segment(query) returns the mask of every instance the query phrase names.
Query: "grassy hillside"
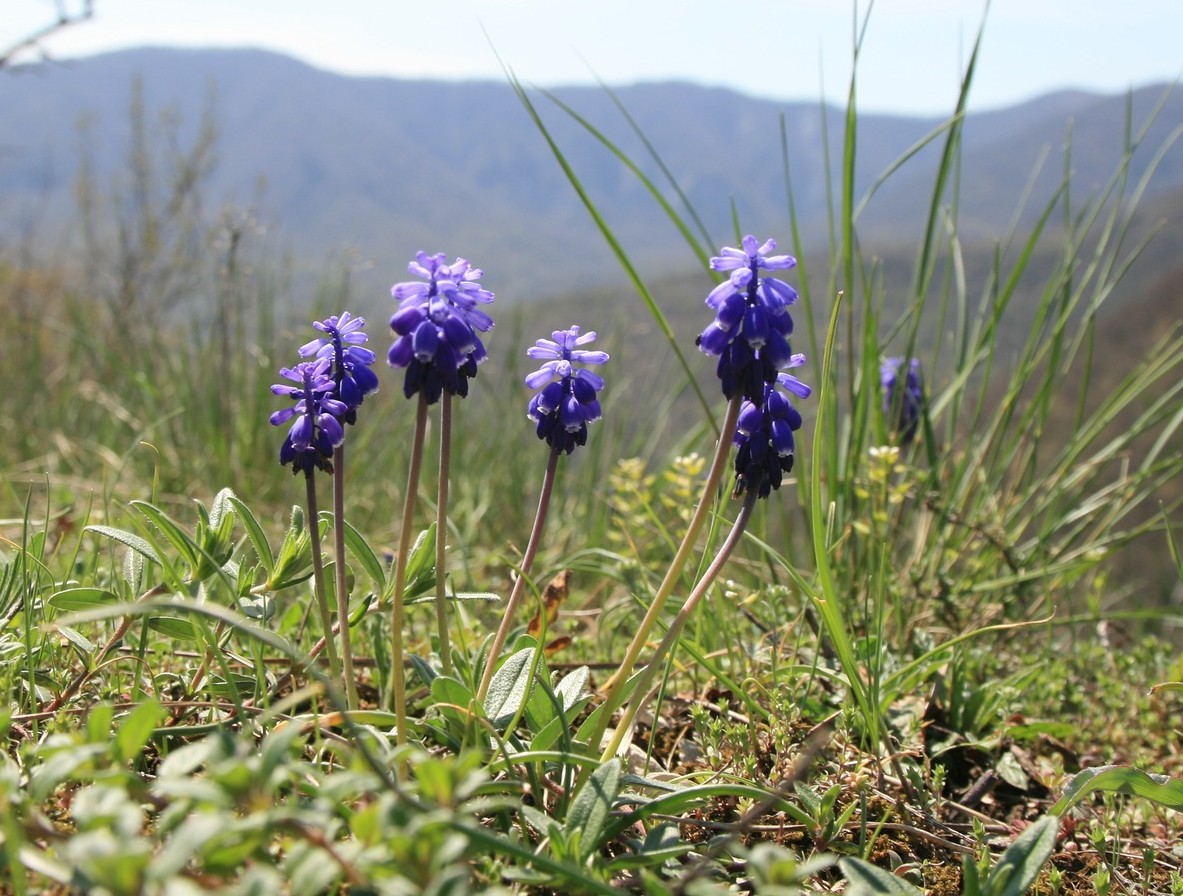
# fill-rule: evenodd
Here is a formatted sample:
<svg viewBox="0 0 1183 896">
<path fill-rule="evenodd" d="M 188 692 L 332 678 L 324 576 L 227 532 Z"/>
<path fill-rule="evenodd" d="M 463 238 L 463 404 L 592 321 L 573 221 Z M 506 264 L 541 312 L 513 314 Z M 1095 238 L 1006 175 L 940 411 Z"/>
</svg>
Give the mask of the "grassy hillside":
<svg viewBox="0 0 1183 896">
<path fill-rule="evenodd" d="M 1 235 L 10 243 L 31 232 L 42 250 L 78 252 L 76 194 L 80 175 L 88 176 L 95 202 L 126 208 L 137 184 L 128 176 L 136 158 L 157 158 L 161 166 L 150 190 L 168 195 L 166 159 L 190 156 L 213 133 L 217 141 L 193 173 L 202 179 L 205 217 L 248 211 L 292 254 L 300 295 L 307 300 L 328 257 L 348 266 L 357 282 L 376 293 L 402 274 L 391 258 L 460 243 L 474 258 L 498 260 L 496 275 L 504 298 L 543 298 L 555 291 L 532 276 L 539 230 L 573 283 L 612 283 L 617 275 L 614 264 L 508 84 L 418 82 L 338 76 L 262 51 L 139 49 L 10 73 L 0 81 L 0 103 L 7 112 L 0 163 Z M 685 84 L 648 84 L 622 88 L 614 97 L 597 89 L 564 89 L 538 106 L 590 195 L 637 258 L 660 266 L 681 263 L 681 243 L 644 188 L 597 138 L 560 108 L 566 105 L 638 164 L 684 214 L 687 201 L 712 235 L 730 232 L 732 202 L 749 230 L 778 229 L 787 204 L 781 142 L 787 146 L 794 202 L 806 233 L 827 232 L 827 173 L 841 168 L 841 111 L 812 104 L 783 104 Z M 1127 130 L 1126 98 L 1073 93 L 1048 96 L 1010 109 L 970 114 L 964 128 L 958 228 L 964 238 L 992 240 L 1004 231 L 1029 192 L 1024 227 L 1051 196 L 1067 163 L 1080 198 L 1107 178 Z M 939 159 L 934 145 L 915 154 L 860 214 L 860 235 L 868 246 L 879 246 L 922 223 Z M 943 123 L 939 120 L 870 115 L 860 117 L 854 186 L 861 197 L 897 158 Z M 1183 156 L 1176 147 L 1161 163 L 1147 199 L 1183 186 Z M 1144 142 L 1157 147 L 1183 115 L 1183 99 L 1172 94 L 1151 125 Z M 1130 128 L 1140 130 L 1164 92 L 1148 87 L 1132 97 Z M 108 232 L 117 215 L 95 214 L 94 230 Z M 1139 154 L 1131 162 L 1130 177 L 1140 178 L 1149 158 Z M 1073 153 L 1066 164 L 1061 149 L 1070 135 Z M 662 165 L 683 195 L 676 196 Z M 1036 164 L 1044 169 L 1029 185 Z"/>
</svg>

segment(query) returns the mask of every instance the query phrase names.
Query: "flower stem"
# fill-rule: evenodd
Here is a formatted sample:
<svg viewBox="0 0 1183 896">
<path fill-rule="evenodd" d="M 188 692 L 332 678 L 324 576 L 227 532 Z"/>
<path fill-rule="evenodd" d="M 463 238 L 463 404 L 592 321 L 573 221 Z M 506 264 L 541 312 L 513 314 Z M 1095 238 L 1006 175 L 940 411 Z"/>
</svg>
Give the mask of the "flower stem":
<svg viewBox="0 0 1183 896">
<path fill-rule="evenodd" d="M 525 592 L 526 585 L 544 530 L 559 459 L 561 452 L 552 449 L 544 476 L 535 518 L 519 571 L 506 605 L 502 620 L 489 649 L 486 665 L 477 693 L 477 703 L 483 703 L 496 667 L 498 658 L 508 636 L 516 611 Z"/>
<path fill-rule="evenodd" d="M 388 693 L 388 706 L 392 700 L 396 719 L 396 744 L 401 745 L 407 742 L 407 730 L 403 630 L 404 626 L 404 595 L 413 521 L 413 514 L 418 488 L 427 420 L 427 402 L 421 394 L 419 399 L 406 487 L 399 542 L 395 568 L 395 581 L 392 605 L 391 628 L 391 687 Z"/>
<path fill-rule="evenodd" d="M 615 755 L 632 724 L 653 683 L 657 670 L 672 652 L 686 622 L 706 594 L 740 541 L 749 521 L 758 496 L 758 489 L 752 488 L 747 491 L 741 510 L 735 520 L 731 529 L 712 562 L 697 583 L 672 621 L 665 635 L 639 677 L 630 702 L 617 725 L 611 741 L 604 749 L 600 762 L 606 762 Z"/>
<path fill-rule="evenodd" d="M 335 585 L 338 618 L 341 640 L 342 671 L 348 708 L 354 710 L 359 709 L 359 702 L 353 660 L 349 620 L 349 604 L 346 580 L 345 545 L 344 486 L 345 447 L 344 443 L 335 447 L 333 490 L 334 515 Z M 331 630 L 325 634 L 331 637 Z"/>
<path fill-rule="evenodd" d="M 604 686 L 606 706 L 596 730 L 592 732 L 591 744 L 594 749 L 602 738 L 611 714 L 623 701 L 622 694 L 639 656 L 694 547 L 699 533 L 709 514 L 729 456 L 742 398 L 738 395 L 730 400 L 712 462 L 699 503 L 695 510 L 679 548 L 657 591 L 647 612 L 629 646 L 619 669 Z"/>
<path fill-rule="evenodd" d="M 435 606 L 438 634 L 438 646 L 443 674 L 450 676 L 453 672 L 447 622 L 446 581 L 446 564 L 445 560 L 447 533 L 447 516 L 452 417 L 451 394 L 445 390 L 441 396 L 439 470 L 438 479 L 435 574 L 436 578 Z"/>
<path fill-rule="evenodd" d="M 341 680 L 341 669 L 332 633 L 333 624 L 326 597 L 324 580 L 323 559 L 320 541 L 319 516 L 314 475 L 314 471 L 310 468 L 306 473 L 307 511 L 313 566 L 315 595 L 323 631 L 327 640 L 326 652 L 329 663 L 331 677 L 335 680 Z"/>
</svg>

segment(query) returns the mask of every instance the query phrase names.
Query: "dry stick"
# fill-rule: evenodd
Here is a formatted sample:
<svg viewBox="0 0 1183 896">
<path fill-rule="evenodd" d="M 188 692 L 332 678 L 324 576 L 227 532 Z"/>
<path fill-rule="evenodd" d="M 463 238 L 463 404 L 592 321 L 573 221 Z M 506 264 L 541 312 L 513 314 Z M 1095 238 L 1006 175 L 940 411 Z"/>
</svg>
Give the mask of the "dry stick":
<svg viewBox="0 0 1183 896">
<path fill-rule="evenodd" d="M 334 537 L 336 561 L 335 576 L 338 622 L 341 635 L 341 653 L 346 697 L 349 709 L 358 709 L 359 703 L 354 667 L 349 624 L 349 605 L 346 586 L 345 549 L 344 480 L 345 448 L 343 443 L 335 448 L 333 489 Z"/>
<path fill-rule="evenodd" d="M 596 729 L 592 733 L 590 742 L 594 749 L 602 738 L 611 714 L 622 702 L 622 694 L 639 655 L 644 646 L 694 547 L 698 534 L 706 520 L 730 453 L 731 443 L 742 400 L 742 396 L 735 396 L 729 403 L 714 456 L 700 500 L 672 563 L 667 571 L 637 632 L 630 644 L 618 672 L 612 676 L 601 690 L 607 689 L 605 700 L 606 707 Z"/>
<path fill-rule="evenodd" d="M 537 511 L 527 545 L 522 559 L 521 566 L 505 608 L 503 618 L 489 650 L 485 668 L 476 696 L 477 703 L 483 703 L 491 682 L 499 655 L 506 641 L 516 610 L 525 593 L 526 585 L 544 530 L 560 452 L 552 449 L 542 484 Z"/>
<path fill-rule="evenodd" d="M 451 431 L 451 393 L 445 390 L 442 395 L 440 419 L 441 423 L 438 479 L 435 572 L 436 579 L 435 596 L 435 608 L 439 642 L 439 650 L 443 674 L 452 675 L 452 665 L 446 602 L 446 565 L 445 561 L 447 525 L 448 483 L 450 463 Z"/>
<path fill-rule="evenodd" d="M 311 531 L 311 545 L 316 601 L 324 635 L 327 639 L 326 648 L 331 676 L 340 681 L 341 671 L 334 640 L 332 636 L 333 623 L 328 607 L 325 591 L 323 569 L 323 557 L 321 552 L 319 522 L 314 473 L 311 469 L 306 471 L 308 519 Z"/>
<path fill-rule="evenodd" d="M 615 755 L 653 683 L 658 668 L 666 657 L 670 655 L 685 623 L 707 592 L 741 540 L 758 497 L 758 489 L 753 487 L 748 490 L 741 508 L 731 529 L 716 555 L 678 612 L 653 656 L 642 671 L 628 707 L 617 726 L 610 742 L 603 752 L 600 762 L 607 762 Z"/>
<path fill-rule="evenodd" d="M 394 591 L 392 604 L 391 633 L 392 660 L 391 665 L 391 694 L 396 718 L 396 741 L 398 745 L 406 744 L 407 730 L 404 655 L 402 636 L 404 623 L 404 594 L 415 499 L 418 489 L 428 405 L 424 396 L 420 392 L 405 496 L 398 550 L 396 558 Z"/>
</svg>

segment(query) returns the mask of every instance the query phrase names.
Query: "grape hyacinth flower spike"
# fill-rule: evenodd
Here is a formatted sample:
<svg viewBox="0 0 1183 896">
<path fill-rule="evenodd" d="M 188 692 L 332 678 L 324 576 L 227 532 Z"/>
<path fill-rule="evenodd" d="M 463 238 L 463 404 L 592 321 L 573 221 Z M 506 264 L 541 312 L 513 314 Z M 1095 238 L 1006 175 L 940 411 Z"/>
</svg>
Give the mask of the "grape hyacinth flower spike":
<svg viewBox="0 0 1183 896">
<path fill-rule="evenodd" d="M 430 405 L 437 402 L 443 392 L 464 397 L 468 392 L 468 380 L 476 376 L 477 366 L 488 356 L 477 332 L 487 332 L 494 322 L 478 305 L 493 302 L 494 294 L 478 284 L 483 272 L 461 257 L 446 265 L 444 252 L 431 255 L 421 251 L 407 267 L 410 273 L 423 279 L 395 284 L 390 292 L 401 304 L 389 323 L 397 338 L 389 350 L 388 361 L 391 366 L 407 370 L 403 391 L 408 398 L 420 393 Z"/>
<path fill-rule="evenodd" d="M 369 338 L 363 331 L 365 318 L 351 316 L 347 310 L 339 316 L 335 315 L 312 324 L 313 328 L 326 335 L 310 341 L 299 349 L 300 357 L 326 359 L 331 362 L 330 374 L 336 386 L 334 397 L 346 404 L 346 409 L 341 422 L 353 425 L 356 421 L 356 412 L 366 396 L 376 391 L 379 386 L 378 378 L 371 368 L 376 359 L 376 353 L 362 346 Z"/>
<path fill-rule="evenodd" d="M 530 358 L 545 361 L 540 368 L 525 378 L 527 387 L 541 390 L 529 401 L 528 417 L 537 424 L 536 434 L 556 451 L 570 454 L 576 447 L 586 444 L 587 424 L 600 418 L 601 410 L 598 394 L 604 387 L 604 380 L 591 370 L 573 366 L 577 364 L 602 365 L 610 359 L 604 351 L 581 349 L 595 340 L 597 335 L 594 331 L 581 335 L 578 325 L 566 330 L 553 331 L 551 339 L 540 339 L 526 352 Z"/>
<path fill-rule="evenodd" d="M 405 741 L 406 722 L 401 640 L 403 592 L 413 510 L 413 497 L 417 492 L 428 406 L 440 402 L 440 443 L 438 488 L 436 504 L 436 609 L 439 653 L 444 674 L 451 674 L 452 662 L 446 615 L 445 556 L 451 436 L 451 397 L 467 397 L 470 381 L 488 355 L 479 335 L 493 327 L 493 319 L 478 306 L 493 302 L 494 294 L 479 284 L 483 272 L 461 257 L 448 264 L 444 252 L 431 255 L 420 251 L 407 269 L 418 280 L 395 283 L 390 293 L 400 304 L 389 323 L 396 337 L 386 357 L 390 366 L 406 369 L 403 390 L 407 398 L 419 397 L 404 506 L 398 558 L 396 562 L 392 625 L 392 694 L 400 744 Z"/>
<path fill-rule="evenodd" d="M 921 420 L 924 397 L 920 361 L 915 358 L 908 360 L 902 357 L 891 357 L 884 360 L 879 371 L 883 395 L 883 409 L 890 428 L 897 433 L 905 446 L 911 444 L 918 432 Z"/>
<path fill-rule="evenodd" d="M 293 467 L 293 472 L 311 473 L 316 467 L 331 473 L 334 448 L 345 438 L 340 419 L 347 409 L 345 403 L 335 398 L 336 385 L 330 375 L 331 362 L 327 359 L 301 362 L 292 368 L 281 368 L 279 374 L 298 385 L 276 384 L 271 387 L 272 394 L 289 396 L 297 401 L 294 406 L 274 412 L 270 417 L 271 424 L 277 426 L 295 418 L 280 451 L 280 464 Z"/>
<path fill-rule="evenodd" d="M 369 339 L 363 330 L 365 318 L 351 316 L 347 310 L 314 323 L 312 327 L 324 335 L 300 346 L 299 355 L 329 362 L 329 375 L 334 384 L 333 396 L 345 407 L 339 418 L 342 424 L 356 424 L 358 410 L 367 395 L 377 391 L 380 382 L 370 366 L 377 360 L 375 353 L 363 345 Z M 333 501 L 337 609 L 345 687 L 349 708 L 358 707 L 357 688 L 354 673 L 350 637 L 348 595 L 346 582 L 344 508 L 344 482 L 345 450 L 343 440 L 334 450 L 333 474 L 334 478 Z"/>
<path fill-rule="evenodd" d="M 323 561 L 320 550 L 319 521 L 314 473 L 317 468 L 332 473 L 334 452 L 344 439 L 344 430 L 339 419 L 348 411 L 345 403 L 334 397 L 336 384 L 330 375 L 331 361 L 327 358 L 301 362 L 292 368 L 281 368 L 280 375 L 298 385 L 274 384 L 270 389 L 274 394 L 287 396 L 295 400 L 294 406 L 274 412 L 270 417 L 271 424 L 278 426 L 294 419 L 280 451 L 280 463 L 306 475 L 307 518 L 310 529 L 314 587 L 331 674 L 335 680 L 342 680 L 342 672 L 337 655 L 323 579 Z"/>
<path fill-rule="evenodd" d="M 705 302 L 715 311 L 715 320 L 698 336 L 697 344 L 704 353 L 718 357 L 717 372 L 724 395 L 728 398 L 738 395 L 756 404 L 762 402 L 766 385 L 775 382 L 778 371 L 789 364 L 791 355 L 788 339 L 794 327 L 788 309 L 798 298 L 796 290 L 784 281 L 761 273 L 795 268 L 796 260 L 790 255 L 773 255 L 777 244 L 771 238 L 761 245 L 753 235 L 743 237 L 742 248 L 722 247 L 721 254 L 709 260 L 712 270 L 729 273 L 729 277 L 711 291 Z"/>
<path fill-rule="evenodd" d="M 529 400 L 528 417 L 536 423 L 536 433 L 551 449 L 540 492 L 538 508 L 523 558 L 500 624 L 488 651 L 488 658 L 477 692 L 478 701 L 484 701 L 525 589 L 545 526 L 559 458 L 586 444 L 588 423 L 601 419 L 601 407 L 597 394 L 604 388 L 605 382 L 598 374 L 579 365 L 602 365 L 610 359 L 606 352 L 584 348 L 598 338 L 594 330 L 582 335 L 579 326 L 573 325 L 567 329 L 552 332 L 552 339 L 539 339 L 526 353 L 531 358 L 544 363 L 524 379 L 528 388 L 540 390 Z"/>
<path fill-rule="evenodd" d="M 695 341 L 703 353 L 718 358 L 716 370 L 728 408 L 701 497 L 676 554 L 625 653 L 621 666 L 606 685 L 604 721 L 590 734 L 593 744 L 603 736 L 610 711 L 623 703 L 625 686 L 692 552 L 725 471 L 731 445 L 737 443 L 735 497 L 744 496 L 743 505 L 720 549 L 689 595 L 633 687 L 634 696 L 602 754 L 605 762 L 619 749 L 662 661 L 669 655 L 687 619 L 705 595 L 742 536 L 757 500 L 780 486 L 784 472 L 791 468 L 794 448 L 793 432 L 802 425 L 800 416 L 776 385 L 803 397 L 809 394 L 808 388 L 782 369 L 799 366 L 805 359 L 791 352 L 789 341 L 794 325 L 788 308 L 799 298 L 795 288 L 768 273 L 789 270 L 797 264 L 791 255 L 775 255 L 776 243 L 772 238 L 762 243 L 746 234 L 739 248 L 725 247 L 709 263 L 713 270 L 728 273 L 728 278 L 711 290 L 705 302 L 716 315 Z"/>
</svg>

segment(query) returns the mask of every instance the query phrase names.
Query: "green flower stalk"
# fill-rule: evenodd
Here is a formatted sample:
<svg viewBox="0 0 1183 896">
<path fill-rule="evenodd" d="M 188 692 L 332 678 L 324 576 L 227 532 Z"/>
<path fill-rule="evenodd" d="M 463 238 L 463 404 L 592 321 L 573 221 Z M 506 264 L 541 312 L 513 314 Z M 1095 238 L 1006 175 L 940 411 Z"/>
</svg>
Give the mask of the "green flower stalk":
<svg viewBox="0 0 1183 896">
<path fill-rule="evenodd" d="M 419 456 L 412 459 L 413 476 L 409 476 L 399 556 L 402 578 L 396 573 L 395 614 L 392 620 L 392 656 L 396 661 L 393 688 L 397 709 L 404 674 L 398 662 L 402 656 L 402 607 L 406 554 L 409 544 L 410 503 L 417 491 L 426 405 L 441 402 L 441 439 L 437 504 L 436 549 L 436 608 L 439 654 L 445 675 L 452 671 L 451 651 L 447 623 L 445 550 L 451 434 L 451 397 L 468 395 L 469 382 L 487 355 L 478 333 L 491 329 L 493 321 L 478 305 L 493 302 L 493 293 L 478 284 L 483 272 L 461 257 L 447 265 L 445 254 L 419 252 L 407 271 L 421 279 L 394 284 L 390 293 L 400 304 L 389 324 L 397 337 L 388 352 L 389 365 L 405 369 L 404 394 L 408 397 L 421 396 L 415 435 Z"/>
<path fill-rule="evenodd" d="M 378 389 L 379 382 L 371 367 L 377 357 L 372 351 L 361 346 L 369 339 L 362 330 L 366 320 L 353 317 L 347 311 L 313 323 L 313 327 L 326 335 L 306 343 L 299 351 L 300 356 L 328 360 L 331 364 L 330 375 L 335 385 L 334 397 L 345 406 L 339 420 L 352 426 L 356 421 L 357 411 L 365 397 Z M 335 586 L 345 689 L 348 707 L 355 710 L 359 705 L 349 626 L 349 598 L 346 582 L 344 488 L 345 446 L 343 440 L 334 448 L 333 467 L 333 496 L 335 568 Z M 326 639 L 331 641 L 331 632 L 326 632 Z"/>
<path fill-rule="evenodd" d="M 403 508 L 399 541 L 395 564 L 395 577 L 391 615 L 392 636 L 391 643 L 391 685 L 386 697 L 386 705 L 393 708 L 396 720 L 396 743 L 401 746 L 407 742 L 407 710 L 405 686 L 405 655 L 402 634 L 405 616 L 405 594 L 407 566 L 410 551 L 415 501 L 421 469 L 428 410 L 426 395 L 421 395 L 418 402 Z"/>
<path fill-rule="evenodd" d="M 326 650 L 332 678 L 342 681 L 342 672 L 333 637 L 333 624 L 324 587 L 323 562 L 320 546 L 317 497 L 314 474 L 317 469 L 332 473 L 332 460 L 335 449 L 345 438 L 340 419 L 347 410 L 345 403 L 333 396 L 336 386 L 330 375 L 331 363 L 328 359 L 300 362 L 293 368 L 281 368 L 280 375 L 298 385 L 278 384 L 271 386 L 272 394 L 288 396 L 296 401 L 295 406 L 274 412 L 269 418 L 272 426 L 294 421 L 280 449 L 280 463 L 305 476 L 308 524 L 311 528 L 315 597 L 326 642 Z"/>
<path fill-rule="evenodd" d="M 603 754 L 603 761 L 610 759 L 618 750 L 653 684 L 657 671 L 672 652 L 687 620 L 706 595 L 743 536 L 757 500 L 768 496 L 783 483 L 783 474 L 792 471 L 795 447 L 793 434 L 802 424 L 801 416 L 778 385 L 800 397 L 807 397 L 811 390 L 789 373 L 780 372 L 774 384 L 765 384 L 760 403 L 744 400 L 735 423 L 734 441 L 736 446 L 734 497 L 743 497 L 744 501 L 729 533 L 709 566 L 689 594 L 651 658 L 639 675 L 633 689 L 632 698 Z M 804 363 L 804 356 L 795 355 L 789 365 L 794 367 Z M 616 683 L 619 689 L 627 674 L 627 667 L 623 667 Z"/>
<path fill-rule="evenodd" d="M 704 353 L 717 358 L 716 371 L 723 393 L 729 402 L 721 433 L 700 499 L 675 556 L 626 652 L 620 667 L 603 688 L 606 702 L 590 735 L 592 748 L 599 747 L 612 712 L 623 704 L 634 668 L 694 549 L 698 537 L 716 499 L 734 438 L 739 447 L 734 495 L 755 492 L 761 498 L 780 485 L 782 472 L 792 467 L 792 430 L 800 426 L 800 416 L 783 408 L 780 394 L 774 388 L 778 383 L 798 395 L 807 395 L 809 389 L 779 369 L 798 366 L 805 358 L 791 353 L 788 340 L 794 326 L 788 309 L 797 299 L 796 289 L 765 272 L 791 269 L 797 262 L 789 255 L 773 255 L 777 244 L 772 239 L 761 243 L 751 235 L 743 237 L 741 248 L 725 247 L 709 262 L 712 269 L 729 275 L 707 295 L 706 304 L 716 313 L 713 321 L 698 337 L 697 344 Z M 672 647 L 675 636 L 664 639 L 634 688 L 634 707 L 643 699 L 645 682 L 651 679 L 657 666 Z M 701 599 L 713 577 L 704 576 L 687 601 L 691 611 Z M 757 425 L 756 416 L 767 415 L 769 396 L 776 394 L 772 401 L 777 416 Z M 621 725 L 606 756 L 616 751 L 625 726 Z M 739 516 L 745 526 L 749 509 Z"/>
<path fill-rule="evenodd" d="M 605 386 L 604 380 L 593 371 L 575 365 L 600 365 L 609 361 L 609 355 L 602 351 L 581 348 L 596 340 L 597 334 L 593 331 L 581 335 L 579 326 L 574 325 L 567 330 L 553 331 L 551 340 L 541 339 L 526 352 L 530 358 L 545 361 L 540 368 L 525 378 L 527 387 L 541 390 L 530 399 L 527 416 L 536 423 L 536 433 L 551 449 L 541 488 L 538 507 L 525 552 L 499 627 L 490 646 L 487 661 L 477 692 L 477 703 L 483 702 L 493 677 L 501 651 L 506 641 L 527 583 L 545 526 L 559 458 L 586 443 L 588 423 L 598 420 L 602 414 L 598 394 Z"/>
</svg>

